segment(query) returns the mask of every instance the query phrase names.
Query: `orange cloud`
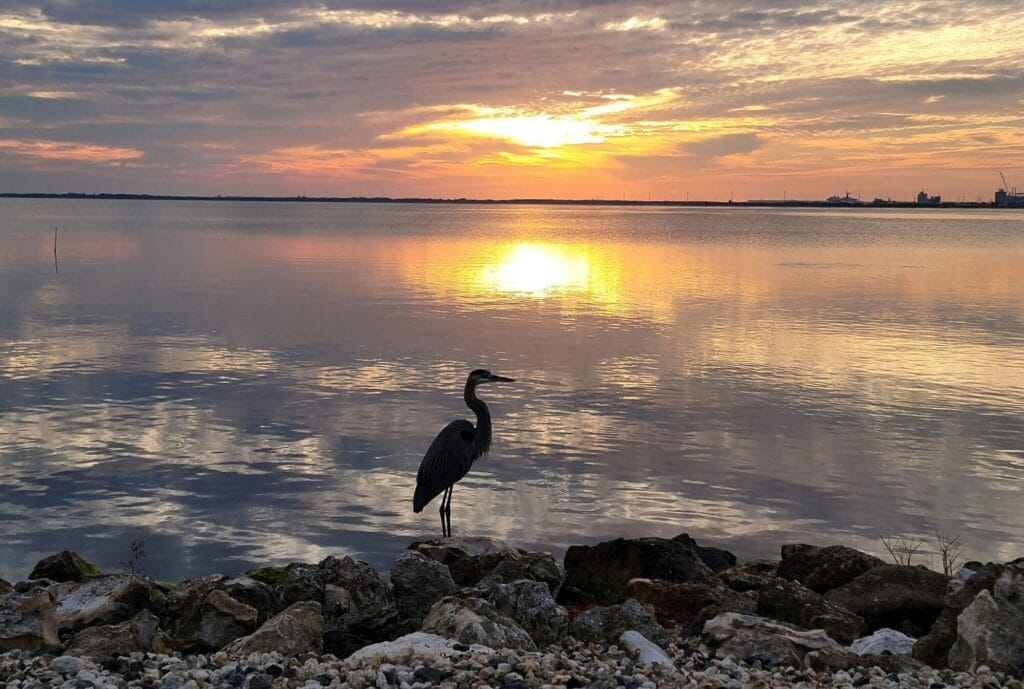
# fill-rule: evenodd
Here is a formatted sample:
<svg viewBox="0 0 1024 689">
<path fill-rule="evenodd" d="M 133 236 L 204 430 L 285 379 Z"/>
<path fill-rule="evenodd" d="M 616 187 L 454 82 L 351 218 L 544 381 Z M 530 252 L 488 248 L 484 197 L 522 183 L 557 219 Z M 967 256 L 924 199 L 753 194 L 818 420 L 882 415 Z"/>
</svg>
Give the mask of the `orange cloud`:
<svg viewBox="0 0 1024 689">
<path fill-rule="evenodd" d="M 114 147 L 73 142 L 63 142 L 43 140 L 0 140 L 0 149 L 17 155 L 48 160 L 70 160 L 109 164 L 141 158 L 144 154 L 137 149 Z"/>
</svg>

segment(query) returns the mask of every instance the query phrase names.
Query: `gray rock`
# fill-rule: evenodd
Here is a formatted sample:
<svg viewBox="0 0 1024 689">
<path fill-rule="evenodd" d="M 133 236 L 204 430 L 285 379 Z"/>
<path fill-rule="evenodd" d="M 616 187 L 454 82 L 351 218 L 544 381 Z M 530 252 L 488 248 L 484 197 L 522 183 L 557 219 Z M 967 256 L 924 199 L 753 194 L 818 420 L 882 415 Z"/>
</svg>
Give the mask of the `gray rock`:
<svg viewBox="0 0 1024 689">
<path fill-rule="evenodd" d="M 55 586 L 57 597 L 57 622 L 60 630 L 76 630 L 85 626 L 115 624 L 128 620 L 142 610 L 147 609 L 159 616 L 165 613 L 167 599 L 149 578 L 124 575 L 106 575 L 80 583 L 66 583 Z"/>
<path fill-rule="evenodd" d="M 975 671 L 984 664 L 992 669 L 1024 678 L 1024 568 L 1009 567 L 998 578 L 991 593 L 983 589 L 958 617 L 957 628 L 957 639 L 949 653 L 949 662 L 952 669 Z"/>
<path fill-rule="evenodd" d="M 56 582 L 82 582 L 101 575 L 99 568 L 86 560 L 75 551 L 65 550 L 57 554 L 46 558 L 36 564 L 29 576 L 29 580 L 38 579 L 46 579 Z"/>
<path fill-rule="evenodd" d="M 771 560 L 753 560 L 738 565 L 718 573 L 719 580 L 728 587 L 739 592 L 757 592 L 765 585 L 772 582 L 778 578 L 777 573 L 780 562 Z"/>
<path fill-rule="evenodd" d="M 175 630 L 175 647 L 187 653 L 200 653 L 218 650 L 234 640 L 252 633 L 257 629 L 257 611 L 252 607 L 239 602 L 220 589 L 213 589 L 184 615 Z"/>
<path fill-rule="evenodd" d="M 756 600 L 750 595 L 740 593 L 720 585 L 700 583 L 680 583 L 646 579 L 632 579 L 627 586 L 627 596 L 652 608 L 659 623 L 666 627 L 683 627 L 688 633 L 699 634 L 706 621 L 724 612 L 736 612 L 750 614 L 756 613 Z"/>
<path fill-rule="evenodd" d="M 619 643 L 625 648 L 634 654 L 638 662 L 654 665 L 662 665 L 670 668 L 674 667 L 672 661 L 660 646 L 652 642 L 635 630 L 624 631 L 619 638 Z"/>
<path fill-rule="evenodd" d="M 916 640 L 896 630 L 883 628 L 868 636 L 857 639 L 848 645 L 848 650 L 858 655 L 881 655 L 885 654 L 896 655 L 911 655 L 914 644 Z"/>
<path fill-rule="evenodd" d="M 5 580 L 0 577 L 0 596 L 6 595 L 6 594 L 14 592 L 14 586 Z"/>
<path fill-rule="evenodd" d="M 659 579 L 674 582 L 689 582 L 712 583 L 714 574 L 689 547 L 677 541 L 659 538 L 640 538 L 636 539 L 619 539 L 590 546 L 570 546 L 565 554 L 566 585 L 592 596 L 596 601 L 606 603 L 618 603 L 625 599 L 628 582 L 635 578 Z"/>
<path fill-rule="evenodd" d="M 73 637 L 66 648 L 66 653 L 85 657 L 106 658 L 116 654 L 125 655 L 135 652 L 169 653 L 171 649 L 170 639 L 160 628 L 160 620 L 147 610 L 143 610 L 130 620 L 114 625 L 95 626 L 84 629 Z"/>
<path fill-rule="evenodd" d="M 284 655 L 292 655 L 307 652 L 318 652 L 322 649 L 324 630 L 324 620 L 320 604 L 313 601 L 304 601 L 293 604 L 281 613 L 269 620 L 251 635 L 237 639 L 226 646 L 223 651 L 229 655 L 247 655 L 253 653 L 268 653 L 276 651 Z"/>
<path fill-rule="evenodd" d="M 436 602 L 456 592 L 456 586 L 447 567 L 435 560 L 431 559 L 416 551 L 405 551 L 397 557 L 390 573 L 390 577 L 396 604 L 400 614 L 404 617 L 421 621 Z"/>
<path fill-rule="evenodd" d="M 82 670 L 82 663 L 81 659 L 73 656 L 66 655 L 54 658 L 50 664 L 50 669 L 65 677 L 75 677 Z"/>
<path fill-rule="evenodd" d="M 757 660 L 767 667 L 791 665 L 795 667 L 801 666 L 805 657 L 809 652 L 826 650 L 842 652 L 842 647 L 821 630 L 804 631 L 785 624 L 759 617 L 734 613 L 725 613 L 708 621 L 705 625 L 702 636 L 704 642 L 714 649 L 719 658 L 734 657 L 749 661 Z"/>
<path fill-rule="evenodd" d="M 346 556 L 342 558 L 328 557 L 317 566 L 324 584 L 325 650 L 339 656 L 344 656 L 369 643 L 392 638 L 395 625 L 399 622 L 399 613 L 388 581 L 368 564 Z"/>
<path fill-rule="evenodd" d="M 914 646 L 913 654 L 915 658 L 932 667 L 941 668 L 947 667 L 949 662 L 949 652 L 957 638 L 957 618 L 982 590 L 992 591 L 997 580 L 1006 569 L 1005 565 L 991 563 L 983 566 L 979 565 L 974 574 L 959 587 L 951 587 L 947 590 L 942 610 L 926 636 L 921 637 Z"/>
<path fill-rule="evenodd" d="M 943 607 L 948 577 L 921 567 L 898 565 L 881 565 L 862 574 L 852 581 L 827 593 L 824 598 L 862 617 L 871 631 L 884 627 L 896 629 L 917 637 L 930 629 Z"/>
<path fill-rule="evenodd" d="M 849 583 L 872 568 L 886 564 L 880 559 L 845 546 L 820 547 L 804 544 L 788 544 L 781 547 L 782 560 L 776 574 L 783 578 L 796 580 L 819 594 Z"/>
<path fill-rule="evenodd" d="M 806 629 L 823 629 L 830 637 L 843 644 L 849 644 L 863 635 L 867 628 L 865 621 L 858 615 L 824 598 L 798 582 L 780 578 L 773 578 L 762 586 L 758 593 L 757 612 L 761 616 L 776 620 L 795 624 Z"/>
<path fill-rule="evenodd" d="M 634 630 L 651 639 L 660 639 L 665 635 L 665 631 L 648 609 L 635 600 L 630 599 L 621 604 L 590 609 L 577 616 L 570 624 L 569 633 L 578 640 L 588 642 L 615 641 L 624 631 Z"/>
<path fill-rule="evenodd" d="M 54 599 L 51 593 L 45 590 L 38 590 L 33 592 L 9 594 L 0 601 L 0 652 L 17 649 L 34 651 L 50 646 L 60 646 Z"/>
<path fill-rule="evenodd" d="M 216 586 L 221 590 L 240 603 L 250 606 L 257 611 L 257 623 L 262 624 L 282 610 L 282 604 L 275 591 L 269 586 L 257 580 L 247 576 L 237 576 L 222 579 Z"/>
<path fill-rule="evenodd" d="M 499 565 L 506 560 L 520 559 L 529 554 L 524 550 L 516 548 L 504 542 L 486 538 L 443 538 L 429 541 L 411 543 L 409 548 L 443 564 L 448 568 L 454 581 L 458 586 L 471 587 L 476 585 Z"/>
<path fill-rule="evenodd" d="M 565 578 L 564 568 L 548 553 L 520 551 L 514 555 L 500 561 L 478 584 L 483 587 L 488 587 L 497 583 L 508 583 L 525 579 L 542 582 L 547 585 L 552 596 L 557 596 Z"/>
<path fill-rule="evenodd" d="M 832 673 L 849 670 L 858 672 L 865 668 L 877 667 L 886 673 L 911 673 L 925 666 L 908 655 L 892 655 L 888 654 L 874 655 L 870 654 L 860 655 L 845 649 L 827 649 L 808 652 L 804 658 L 804 666 L 815 671 Z"/>
<path fill-rule="evenodd" d="M 465 644 L 478 644 L 497 649 L 509 648 L 523 650 L 536 650 L 536 646 L 528 633 L 513 620 L 496 609 L 486 600 L 473 596 L 451 596 L 443 599 L 432 607 L 422 624 L 422 631 L 454 639 Z"/>
<path fill-rule="evenodd" d="M 569 622 L 568 610 L 556 603 L 548 587 L 543 581 L 521 580 L 506 584 L 495 584 L 488 589 L 489 598 L 496 609 L 513 620 L 528 633 L 538 647 L 543 647 L 556 642 L 567 633 Z"/>
<path fill-rule="evenodd" d="M 737 559 L 734 554 L 726 550 L 718 548 L 706 546 L 700 546 L 694 538 L 690 537 L 688 533 L 683 533 L 676 536 L 671 539 L 683 544 L 692 549 L 707 566 L 716 573 L 724 571 L 737 565 Z"/>
<path fill-rule="evenodd" d="M 284 604 L 289 606 L 295 603 L 303 601 L 314 601 L 318 603 L 323 603 L 324 589 L 324 583 L 320 568 L 316 565 L 301 563 L 292 563 L 286 566 L 284 574 L 284 580 L 281 586 L 281 592 Z"/>
<path fill-rule="evenodd" d="M 361 648 L 345 659 L 346 665 L 357 668 L 368 667 L 379 668 L 386 663 L 409 665 L 416 661 L 431 665 L 448 658 L 456 657 L 462 653 L 489 654 L 494 651 L 486 646 L 475 645 L 467 647 L 459 642 L 435 634 L 417 632 L 402 636 L 392 641 L 381 642 Z"/>
</svg>

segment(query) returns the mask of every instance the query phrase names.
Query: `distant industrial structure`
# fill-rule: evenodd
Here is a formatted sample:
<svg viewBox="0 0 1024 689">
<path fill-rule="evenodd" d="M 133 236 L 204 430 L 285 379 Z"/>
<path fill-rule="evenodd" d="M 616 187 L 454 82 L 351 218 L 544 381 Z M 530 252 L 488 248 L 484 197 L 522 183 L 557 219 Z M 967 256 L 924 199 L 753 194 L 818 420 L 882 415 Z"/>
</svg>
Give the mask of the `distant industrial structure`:
<svg viewBox="0 0 1024 689">
<path fill-rule="evenodd" d="M 995 192 L 994 199 L 994 205 L 998 207 L 1003 207 L 1024 208 L 1024 192 L 1019 192 L 1015 187 L 1011 188 L 1007 183 L 1004 175 L 1000 171 L 1000 175 L 1004 186 Z"/>
<path fill-rule="evenodd" d="M 848 191 L 843 197 L 836 195 L 830 197 L 825 201 L 829 204 L 855 206 L 862 204 L 859 199 L 850 195 Z"/>
<path fill-rule="evenodd" d="M 917 205 L 941 205 L 941 196 L 930 196 L 922 189 L 917 196 Z"/>
</svg>

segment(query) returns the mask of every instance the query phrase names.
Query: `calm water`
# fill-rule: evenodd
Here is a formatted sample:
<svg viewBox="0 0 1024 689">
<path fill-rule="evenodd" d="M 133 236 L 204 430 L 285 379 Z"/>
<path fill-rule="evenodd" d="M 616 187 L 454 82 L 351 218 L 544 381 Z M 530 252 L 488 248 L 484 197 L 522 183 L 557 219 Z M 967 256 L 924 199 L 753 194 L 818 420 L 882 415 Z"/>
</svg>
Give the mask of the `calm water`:
<svg viewBox="0 0 1024 689">
<path fill-rule="evenodd" d="M 634 209 L 598 208 L 0 200 L 0 577 L 22 579 L 37 559 L 67 546 L 116 571 L 140 532 L 147 542 L 143 570 L 166 579 L 347 552 L 385 567 L 410 540 L 440 533 L 436 510 L 410 511 L 416 466 L 434 434 L 451 419 L 472 416 L 460 399 L 465 373 L 480 365 L 521 381 L 483 389 L 495 416 L 495 446 L 453 493 L 455 535 L 485 535 L 555 549 L 621 535 L 692 535 L 749 557 L 775 555 L 781 541 L 844 542 L 881 554 L 881 533 L 962 534 L 970 557 L 1006 559 L 1024 554 L 1024 214 L 1009 212 Z M 59 226 L 59 275 L 53 270 L 53 226 Z"/>
</svg>

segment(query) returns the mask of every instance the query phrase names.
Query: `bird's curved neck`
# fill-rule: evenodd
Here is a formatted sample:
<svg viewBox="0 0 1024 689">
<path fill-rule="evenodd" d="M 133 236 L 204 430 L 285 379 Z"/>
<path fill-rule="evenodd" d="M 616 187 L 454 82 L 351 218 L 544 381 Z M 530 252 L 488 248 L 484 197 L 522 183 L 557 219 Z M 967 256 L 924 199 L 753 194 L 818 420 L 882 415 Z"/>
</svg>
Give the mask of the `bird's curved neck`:
<svg viewBox="0 0 1024 689">
<path fill-rule="evenodd" d="M 475 386 L 467 383 L 464 393 L 464 400 L 468 407 L 476 414 L 477 424 L 473 439 L 473 455 L 475 459 L 488 451 L 491 439 L 491 418 L 487 405 L 476 396 Z"/>
</svg>

